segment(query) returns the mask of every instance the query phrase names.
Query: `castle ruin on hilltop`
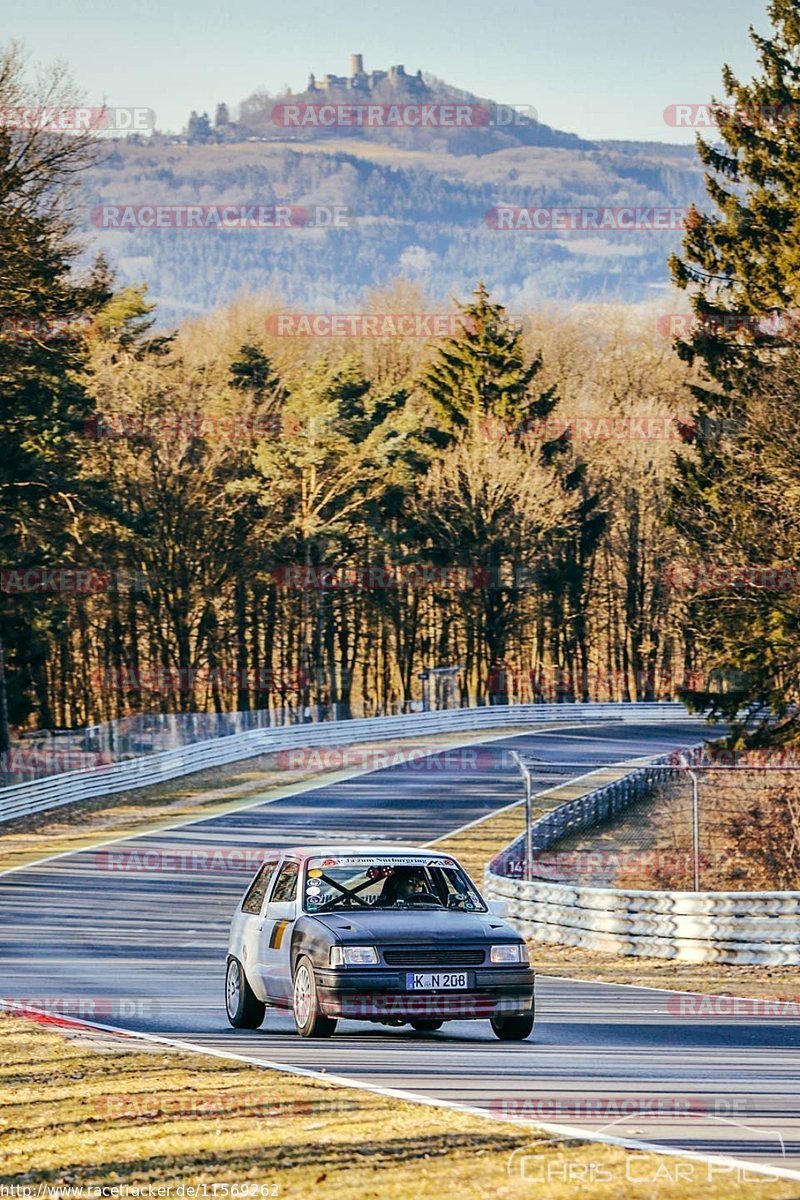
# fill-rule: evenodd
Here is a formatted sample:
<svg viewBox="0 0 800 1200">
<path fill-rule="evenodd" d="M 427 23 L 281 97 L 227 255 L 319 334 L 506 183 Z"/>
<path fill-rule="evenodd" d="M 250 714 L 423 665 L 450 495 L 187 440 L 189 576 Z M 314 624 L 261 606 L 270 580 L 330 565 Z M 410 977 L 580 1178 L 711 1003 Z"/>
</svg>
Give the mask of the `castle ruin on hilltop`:
<svg viewBox="0 0 800 1200">
<path fill-rule="evenodd" d="M 388 71 L 374 70 L 370 72 L 364 71 L 362 54 L 352 54 L 351 59 L 351 76 L 324 75 L 318 81 L 313 73 L 309 75 L 308 92 L 325 91 L 336 88 L 346 88 L 369 92 L 386 80 L 393 85 L 402 84 L 411 89 L 425 88 L 421 70 L 414 75 L 406 74 L 403 64 L 391 66 Z"/>
</svg>

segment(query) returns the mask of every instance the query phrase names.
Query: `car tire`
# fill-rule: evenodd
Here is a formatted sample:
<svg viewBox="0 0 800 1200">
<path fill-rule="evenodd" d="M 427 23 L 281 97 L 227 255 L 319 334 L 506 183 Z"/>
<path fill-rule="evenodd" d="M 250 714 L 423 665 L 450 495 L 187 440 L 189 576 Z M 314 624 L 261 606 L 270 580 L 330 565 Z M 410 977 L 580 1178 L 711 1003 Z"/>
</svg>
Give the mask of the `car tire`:
<svg viewBox="0 0 800 1200">
<path fill-rule="evenodd" d="M 529 1013 L 517 1016 L 491 1018 L 491 1026 L 497 1038 L 504 1041 L 521 1041 L 526 1039 L 532 1031 L 534 1026 L 534 1011 Z"/>
<path fill-rule="evenodd" d="M 418 1032 L 433 1032 L 441 1028 L 444 1022 L 442 1019 L 414 1019 L 410 1021 L 412 1028 Z"/>
<path fill-rule="evenodd" d="M 292 1002 L 292 1009 L 297 1030 L 300 1036 L 310 1038 L 326 1038 L 333 1034 L 337 1025 L 336 1019 L 327 1017 L 320 1011 L 313 966 L 308 957 L 301 955 L 295 966 Z"/>
<path fill-rule="evenodd" d="M 229 1022 L 234 1028 L 255 1029 L 260 1028 L 265 1016 L 267 1006 L 256 997 L 250 986 L 241 963 L 234 957 L 230 957 L 227 962 L 225 992 L 226 1010 Z"/>
</svg>

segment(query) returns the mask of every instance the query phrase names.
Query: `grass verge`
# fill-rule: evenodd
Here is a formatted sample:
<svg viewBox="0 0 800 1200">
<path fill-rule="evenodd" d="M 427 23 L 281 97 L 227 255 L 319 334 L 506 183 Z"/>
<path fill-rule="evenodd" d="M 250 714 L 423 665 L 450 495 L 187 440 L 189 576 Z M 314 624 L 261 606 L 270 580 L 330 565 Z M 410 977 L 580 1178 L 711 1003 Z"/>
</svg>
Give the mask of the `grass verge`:
<svg viewBox="0 0 800 1200">
<path fill-rule="evenodd" d="M 29 1186 L 44 1199 L 52 1187 L 165 1187 L 164 1196 L 191 1195 L 185 1188 L 206 1184 L 206 1197 L 271 1195 L 320 1199 L 441 1200 L 442 1196 L 532 1197 L 565 1200 L 576 1195 L 576 1181 L 584 1200 L 730 1200 L 786 1200 L 799 1194 L 797 1182 L 750 1177 L 748 1182 L 697 1161 L 667 1158 L 578 1140 L 557 1140 L 542 1132 L 449 1109 L 434 1108 L 192 1053 L 87 1048 L 85 1037 L 49 1029 L 20 1016 L 0 1015 L 0 1178 L 6 1186 Z"/>
</svg>

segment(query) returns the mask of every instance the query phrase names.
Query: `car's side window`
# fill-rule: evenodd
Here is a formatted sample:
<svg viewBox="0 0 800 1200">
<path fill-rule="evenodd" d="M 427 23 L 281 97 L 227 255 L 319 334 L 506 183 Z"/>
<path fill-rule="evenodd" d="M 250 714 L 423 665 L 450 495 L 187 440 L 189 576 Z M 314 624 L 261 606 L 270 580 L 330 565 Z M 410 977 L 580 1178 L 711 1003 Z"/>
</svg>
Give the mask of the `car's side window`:
<svg viewBox="0 0 800 1200">
<path fill-rule="evenodd" d="M 277 858 L 265 862 L 257 874 L 242 903 L 242 912 L 259 915 L 266 894 L 277 867 Z"/>
<path fill-rule="evenodd" d="M 288 902 L 295 899 L 298 874 L 299 869 L 298 863 L 290 861 L 284 864 L 279 874 L 270 899 L 270 903 L 281 902 Z"/>
</svg>

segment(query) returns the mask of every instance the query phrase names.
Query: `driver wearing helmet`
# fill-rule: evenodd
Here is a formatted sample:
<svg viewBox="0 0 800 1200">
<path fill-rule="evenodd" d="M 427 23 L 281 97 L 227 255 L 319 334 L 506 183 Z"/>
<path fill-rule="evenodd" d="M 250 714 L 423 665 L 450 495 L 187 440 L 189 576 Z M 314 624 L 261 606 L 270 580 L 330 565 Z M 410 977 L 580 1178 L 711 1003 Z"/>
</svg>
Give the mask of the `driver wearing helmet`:
<svg viewBox="0 0 800 1200">
<path fill-rule="evenodd" d="M 412 869 L 398 879 L 396 889 L 396 898 L 406 900 L 418 895 L 424 894 L 428 892 L 428 887 L 421 870 L 416 869 Z"/>
<path fill-rule="evenodd" d="M 382 890 L 380 903 L 385 906 L 392 906 L 398 902 L 405 903 L 413 903 L 416 897 L 421 898 L 430 903 L 439 903 L 438 898 L 431 893 L 423 871 L 418 868 L 399 867 L 386 881 Z"/>
</svg>

